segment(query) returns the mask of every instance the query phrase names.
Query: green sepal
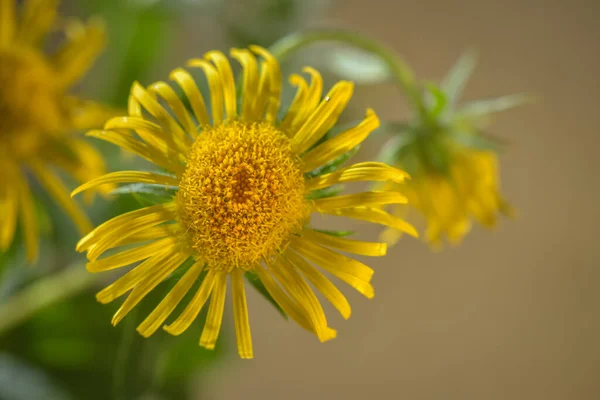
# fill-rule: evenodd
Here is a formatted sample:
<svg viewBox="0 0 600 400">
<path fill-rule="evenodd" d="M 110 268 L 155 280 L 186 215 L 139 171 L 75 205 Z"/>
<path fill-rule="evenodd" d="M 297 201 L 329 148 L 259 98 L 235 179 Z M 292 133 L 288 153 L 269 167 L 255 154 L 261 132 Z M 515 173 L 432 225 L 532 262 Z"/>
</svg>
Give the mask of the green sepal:
<svg viewBox="0 0 600 400">
<path fill-rule="evenodd" d="M 145 207 L 158 204 L 163 204 L 171 201 L 177 192 L 177 188 L 169 186 L 141 183 L 135 183 L 133 184 L 123 185 L 111 192 L 111 194 L 121 195 L 126 194 L 132 195 L 140 205 Z"/>
<path fill-rule="evenodd" d="M 315 231 L 332 236 L 337 237 L 345 237 L 354 235 L 357 232 L 349 230 L 342 231 L 328 230 L 311 228 Z"/>
</svg>

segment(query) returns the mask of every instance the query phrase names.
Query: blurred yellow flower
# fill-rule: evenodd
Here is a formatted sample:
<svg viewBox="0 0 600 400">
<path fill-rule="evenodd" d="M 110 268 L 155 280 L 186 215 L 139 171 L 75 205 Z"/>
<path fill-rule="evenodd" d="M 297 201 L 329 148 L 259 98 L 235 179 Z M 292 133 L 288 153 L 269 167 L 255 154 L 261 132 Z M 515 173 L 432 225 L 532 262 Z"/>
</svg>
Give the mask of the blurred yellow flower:
<svg viewBox="0 0 600 400">
<path fill-rule="evenodd" d="M 435 248 L 439 248 L 445 236 L 452 244 L 458 244 L 471 228 L 473 218 L 486 227 L 494 227 L 498 214 L 512 215 L 512 210 L 500 193 L 496 153 L 489 151 L 481 151 L 464 148 L 451 155 L 447 174 L 433 172 L 414 175 L 412 180 L 396 186 L 396 190 L 406 195 L 412 208 L 416 209 L 426 220 L 425 239 Z M 389 243 L 395 243 L 403 233 L 392 229 L 385 229 L 382 238 Z M 406 207 L 394 206 L 393 214 L 405 216 L 407 211 Z"/>
<path fill-rule="evenodd" d="M 363 181 L 402 182 L 406 177 L 405 172 L 377 162 L 363 162 L 339 169 L 334 168 L 380 124 L 372 109 L 359 125 L 329 139 L 325 135 L 333 127 L 352 96 L 353 83 L 340 81 L 322 98 L 322 76 L 310 67 L 303 70 L 311 76 L 310 84 L 300 75 L 290 75 L 290 83 L 297 87 L 296 97 L 282 119 L 278 118 L 282 88 L 280 68 L 276 59 L 262 47 L 252 46 L 248 49 L 233 49 L 230 54 L 243 68 L 240 99 L 236 94 L 236 84 L 228 58 L 220 51 L 210 51 L 201 59 L 191 59 L 187 65 L 202 70 L 208 82 L 212 112 L 208 113 L 203 97 L 190 73 L 182 68 L 173 70 L 169 78 L 176 82 L 187 98 L 190 112 L 173 89 L 164 82 L 157 82 L 146 88 L 134 82 L 129 100 L 129 116 L 108 120 L 103 131 L 91 131 L 89 135 L 111 142 L 152 162 L 173 175 L 136 171 L 114 172 L 80 186 L 73 194 L 106 184 L 131 183 L 153 185 L 173 194 L 167 201 L 118 216 L 99 226 L 79 242 L 77 251 L 87 251 L 89 272 L 105 271 L 140 263 L 97 295 L 99 302 L 107 303 L 131 291 L 111 322 L 116 325 L 152 290 L 174 273 L 184 274 L 155 309 L 136 329 L 147 338 L 161 326 L 197 281 L 201 283 L 185 309 L 165 330 L 174 335 L 180 334 L 190 326 L 210 297 L 210 307 L 199 345 L 209 349 L 214 348 L 221 326 L 228 276 L 230 276 L 238 350 L 241 358 L 253 358 L 253 353 L 243 276 L 253 276 L 292 319 L 323 341 L 334 338 L 337 332 L 328 326 L 324 312 L 308 281 L 347 319 L 350 315 L 350 307 L 345 297 L 311 262 L 353 287 L 368 298 L 373 297 L 372 268 L 337 251 L 370 256 L 384 256 L 386 244 L 353 240 L 310 227 L 310 212 L 348 217 L 394 227 L 416 234 L 411 226 L 379 209 L 381 205 L 407 202 L 401 193 L 378 191 L 341 195 L 331 192 L 331 186 L 341 183 Z M 107 257 L 98 258 L 107 251 L 117 248 L 117 252 Z M 190 256 L 194 260 L 191 267 L 183 266 Z"/>
<path fill-rule="evenodd" d="M 42 42 L 46 34 L 57 27 L 56 18 L 57 0 L 26 0 L 18 14 L 15 0 L 0 0 L 0 251 L 6 251 L 13 241 L 17 224 L 21 224 L 28 260 L 35 261 L 38 253 L 38 227 L 35 201 L 28 183 L 27 174 L 31 173 L 74 221 L 78 228 L 85 233 L 92 228 L 86 216 L 71 200 L 67 189 L 56 172 L 60 169 L 81 183 L 105 173 L 104 163 L 99 153 L 81 139 L 68 136 L 73 130 L 89 129 L 106 120 L 107 113 L 103 107 L 67 94 L 67 90 L 82 77 L 104 46 L 105 36 L 101 25 L 96 21 L 86 25 L 74 20 L 65 22 L 61 27 L 68 39 L 55 53 L 47 55 L 43 52 Z"/>
</svg>

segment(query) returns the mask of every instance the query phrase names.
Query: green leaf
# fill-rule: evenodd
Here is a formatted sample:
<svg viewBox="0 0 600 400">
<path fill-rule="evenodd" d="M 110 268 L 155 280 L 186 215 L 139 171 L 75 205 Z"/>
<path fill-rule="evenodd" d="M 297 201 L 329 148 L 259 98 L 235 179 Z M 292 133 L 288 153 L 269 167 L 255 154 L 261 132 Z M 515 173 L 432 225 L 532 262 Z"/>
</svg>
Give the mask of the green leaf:
<svg viewBox="0 0 600 400">
<path fill-rule="evenodd" d="M 475 150 L 492 151 L 496 152 L 501 150 L 510 144 L 505 140 L 499 137 L 483 132 L 466 132 L 454 131 L 450 133 L 454 141 L 464 146 Z"/>
<path fill-rule="evenodd" d="M 386 142 L 382 145 L 379 155 L 377 157 L 378 161 L 382 162 L 389 165 L 396 165 L 398 162 L 398 154 L 400 150 L 409 144 L 414 142 L 415 137 L 413 132 L 407 129 L 404 134 L 398 135 L 393 136 Z"/>
<path fill-rule="evenodd" d="M 353 235 L 357 232 L 354 231 L 347 230 L 345 231 L 339 231 L 329 230 L 317 229 L 313 228 L 313 230 L 322 233 L 332 236 L 339 237 L 345 237 Z"/>
<path fill-rule="evenodd" d="M 458 102 L 475 67 L 477 62 L 477 58 L 476 53 L 472 50 L 468 50 L 461 55 L 457 61 L 444 78 L 440 86 L 441 90 L 446 94 L 448 102 L 451 107 Z"/>
<path fill-rule="evenodd" d="M 245 274 L 246 278 L 251 285 L 269 301 L 287 321 L 288 317 L 279 304 L 275 301 L 266 288 L 260 279 L 255 273 L 251 272 L 246 272 Z"/>
<path fill-rule="evenodd" d="M 169 186 L 140 183 L 136 183 L 134 184 L 124 185 L 112 191 L 111 194 L 121 195 L 126 194 L 130 194 L 143 206 L 148 206 L 157 204 L 161 204 L 172 201 L 172 198 L 177 194 L 177 188 Z"/>
<path fill-rule="evenodd" d="M 438 88 L 435 84 L 431 83 L 426 83 L 425 86 L 426 90 L 425 95 L 425 103 L 429 111 L 429 115 L 434 119 L 444 110 L 448 102 L 446 94 Z"/>
<path fill-rule="evenodd" d="M 485 116 L 489 114 L 501 112 L 503 111 L 530 103 L 534 101 L 533 96 L 526 94 L 515 94 L 495 98 L 478 100 L 466 104 L 459 109 L 456 114 L 458 118 L 469 118 L 474 119 Z"/>
<path fill-rule="evenodd" d="M 342 192 L 343 188 L 341 185 L 335 185 L 333 186 L 313 191 L 306 195 L 306 200 L 314 200 L 338 195 Z"/>
</svg>

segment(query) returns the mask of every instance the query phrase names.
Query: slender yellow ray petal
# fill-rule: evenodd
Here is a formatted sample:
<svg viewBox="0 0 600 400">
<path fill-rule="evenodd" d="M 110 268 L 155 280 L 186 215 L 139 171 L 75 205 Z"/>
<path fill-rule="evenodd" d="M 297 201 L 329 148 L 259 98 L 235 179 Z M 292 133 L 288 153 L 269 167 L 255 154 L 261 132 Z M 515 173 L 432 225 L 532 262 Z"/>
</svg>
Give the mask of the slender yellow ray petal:
<svg viewBox="0 0 600 400">
<path fill-rule="evenodd" d="M 181 152 L 186 154 L 191 142 L 181 127 L 170 114 L 160 104 L 145 88 L 141 86 L 138 82 L 134 82 L 131 89 L 131 93 L 137 100 L 163 127 L 167 131 L 171 133 L 176 145 Z"/>
<path fill-rule="evenodd" d="M 196 133 L 197 128 L 186 108 L 183 103 L 173 89 L 165 82 L 159 81 L 149 86 L 148 91 L 162 97 L 177 118 L 182 127 L 183 126 L 187 133 L 191 135 Z M 186 143 L 191 145 L 191 140 L 186 135 Z"/>
<path fill-rule="evenodd" d="M 80 98 L 76 96 L 65 96 L 64 100 L 65 106 L 68 110 L 70 115 L 70 125 L 73 130 L 80 130 L 84 131 L 102 127 L 107 120 L 122 113 L 122 110 L 109 107 L 93 101 Z"/>
<path fill-rule="evenodd" d="M 305 111 L 303 117 L 306 118 L 312 113 L 317 106 L 321 100 L 322 93 L 323 89 L 323 80 L 320 73 L 316 69 L 307 66 L 302 69 L 303 72 L 308 74 L 311 76 L 311 80 L 306 104 L 304 109 Z"/>
<path fill-rule="evenodd" d="M 379 127 L 380 123 L 378 118 L 373 110 L 368 109 L 365 119 L 358 125 L 324 142 L 308 152 L 302 157 L 303 165 L 303 171 L 308 172 L 313 170 L 342 155 L 356 147 L 366 139 L 372 131 Z"/>
<path fill-rule="evenodd" d="M 51 30 L 56 18 L 58 4 L 58 0 L 26 0 L 23 5 L 18 35 L 16 39 L 21 43 L 29 45 L 37 45 L 45 35 Z"/>
<path fill-rule="evenodd" d="M 328 210 L 357 206 L 374 206 L 390 204 L 407 204 L 407 198 L 401 194 L 396 192 L 375 191 L 352 194 L 336 196 L 318 199 L 313 201 L 313 210 L 320 212 L 324 212 Z"/>
<path fill-rule="evenodd" d="M 270 273 L 268 272 L 260 266 L 256 266 L 254 270 L 269 293 L 273 298 L 281 307 L 288 316 L 302 327 L 312 333 L 316 333 L 314 328 L 311 323 L 307 318 L 305 311 L 302 309 L 292 300 L 288 296 L 277 284 L 273 279 Z"/>
<path fill-rule="evenodd" d="M 219 74 L 222 85 L 227 119 L 233 119 L 237 117 L 237 113 L 236 108 L 237 104 L 235 83 L 230 63 L 225 55 L 219 51 L 210 51 L 205 54 L 204 59 L 213 62 Z"/>
<path fill-rule="evenodd" d="M 164 322 L 182 300 L 198 278 L 204 267 L 205 263 L 201 261 L 193 264 L 190 268 L 184 275 L 163 299 L 159 304 L 137 328 L 137 330 L 142 336 L 147 337 L 151 336 Z"/>
<path fill-rule="evenodd" d="M 279 127 L 283 131 L 287 133 L 291 138 L 296 133 L 299 117 L 303 114 L 308 96 L 308 85 L 304 78 L 296 74 L 292 74 L 289 78 L 289 83 L 297 88 L 296 94 L 293 101 L 288 110 Z"/>
<path fill-rule="evenodd" d="M 209 270 L 193 298 L 185 309 L 176 320 L 169 325 L 163 328 L 172 335 L 178 335 L 184 332 L 194 321 L 205 304 L 212 291 L 215 284 L 219 283 L 219 280 L 222 274 L 215 272 L 215 270 Z"/>
<path fill-rule="evenodd" d="M 259 46 L 251 45 L 249 47 L 252 52 L 264 58 L 263 68 L 268 72 L 268 87 L 269 97 L 267 101 L 267 106 L 264 119 L 267 123 L 272 123 L 276 120 L 280 105 L 282 88 L 282 79 L 278 61 L 265 49 Z"/>
<path fill-rule="evenodd" d="M 179 175 L 183 174 L 184 168 L 181 164 L 177 164 L 174 160 L 169 159 L 165 154 L 160 153 L 157 149 L 150 147 L 144 143 L 130 136 L 118 132 L 103 130 L 94 130 L 87 132 L 86 136 L 94 137 L 116 145 L 124 149 L 136 154 L 145 159 L 170 171 L 174 172 Z"/>
<path fill-rule="evenodd" d="M 151 257 L 164 251 L 164 248 L 173 247 L 178 241 L 178 239 L 174 237 L 170 237 L 155 241 L 127 250 L 115 254 L 86 264 L 86 269 L 90 272 L 101 272 L 115 269 L 130 265 L 134 263 Z"/>
<path fill-rule="evenodd" d="M 30 162 L 29 165 L 37 178 L 40 182 L 59 205 L 72 219 L 75 223 L 80 231 L 84 234 L 92 230 L 92 225 L 88 218 L 74 202 L 69 198 L 69 192 L 67 188 L 60 179 L 47 169 L 47 167 L 35 162 Z"/>
<path fill-rule="evenodd" d="M 72 197 L 81 192 L 103 185 L 109 184 L 132 183 L 144 183 L 171 186 L 177 186 L 178 182 L 177 178 L 170 176 L 156 173 L 141 171 L 120 171 L 107 174 L 91 180 L 75 189 L 71 194 Z"/>
<path fill-rule="evenodd" d="M 308 118 L 304 124 L 293 137 L 291 141 L 292 148 L 296 154 L 302 154 L 318 141 L 334 124 L 352 96 L 353 86 L 351 82 L 340 81 L 334 86 L 313 113 Z"/>
<path fill-rule="evenodd" d="M 399 218 L 393 216 L 381 209 L 369 207 L 348 207 L 350 208 L 334 209 L 323 212 L 328 214 L 347 217 L 366 221 L 390 227 L 399 230 L 417 238 L 419 235 L 416 229 L 405 221 Z"/>
<path fill-rule="evenodd" d="M 39 230 L 37 222 L 35 206 L 32 195 L 28 186 L 26 177 L 20 172 L 18 168 L 13 168 L 5 165 L 14 180 L 14 186 L 17 190 L 19 214 L 19 221 L 21 225 L 22 233 L 24 239 L 27 259 L 30 262 L 36 262 L 39 250 Z"/>
<path fill-rule="evenodd" d="M 194 67 L 202 69 L 207 79 L 211 96 L 211 102 L 213 126 L 220 124 L 223 120 L 223 89 L 220 76 L 215 67 L 206 61 L 201 59 L 192 59 L 187 62 L 187 67 Z"/>
<path fill-rule="evenodd" d="M 200 126 L 207 126 L 211 123 L 208 115 L 203 97 L 194 80 L 188 72 L 180 67 L 171 72 L 169 79 L 170 79 L 178 83 L 178 84 L 184 92 L 189 101 L 191 107 Z M 190 132 L 194 138 L 197 136 L 197 132 Z"/>
<path fill-rule="evenodd" d="M 341 183 L 364 181 L 380 181 L 401 183 L 408 177 L 407 173 L 403 171 L 379 162 L 362 162 L 339 170 L 332 173 L 322 175 L 309 179 L 306 184 L 306 190 L 311 191 L 320 189 Z"/>
<path fill-rule="evenodd" d="M 3 47 L 9 44 L 12 40 L 14 36 L 16 29 L 17 19 L 16 21 L 15 4 L 15 0 L 0 0 L 0 47 Z"/>
<path fill-rule="evenodd" d="M 164 251 L 146 260 L 131 270 L 111 284 L 96 294 L 97 301 L 106 304 L 123 295 L 133 288 L 150 274 L 156 273 L 161 267 L 173 252 L 174 248 L 165 248 Z"/>
<path fill-rule="evenodd" d="M 53 63 L 59 72 L 57 75 L 57 85 L 61 88 L 69 87 L 75 83 L 86 73 L 102 51 L 105 45 L 106 37 L 103 23 L 98 20 L 93 20 L 83 29 L 78 31 L 76 35 L 72 35 L 66 43 L 53 58 Z"/>
<path fill-rule="evenodd" d="M 362 294 L 369 298 L 374 297 L 374 291 L 372 287 L 369 283 L 373 273 L 372 269 L 356 260 L 351 259 L 333 251 L 306 240 L 299 238 L 293 238 L 291 248 L 299 253 L 307 259 L 313 262 L 350 285 Z"/>
<path fill-rule="evenodd" d="M 314 242 L 320 245 L 330 247 L 339 250 L 361 255 L 370 256 L 384 256 L 387 251 L 387 247 L 386 243 L 370 242 L 349 239 L 330 235 L 315 231 L 306 227 L 301 234 L 303 238 Z"/>
<path fill-rule="evenodd" d="M 245 359 L 249 359 L 253 358 L 253 350 L 248 310 L 243 279 L 243 270 L 237 268 L 231 273 L 232 283 L 232 294 L 234 313 L 235 328 L 238 348 L 238 352 L 241 358 Z"/>
<path fill-rule="evenodd" d="M 120 308 L 115 313 L 111 322 L 115 326 L 152 290 L 161 283 L 172 273 L 184 263 L 189 255 L 183 252 L 174 252 L 155 270 L 147 274 L 145 278 L 134 288 Z"/>
<path fill-rule="evenodd" d="M 116 229 L 127 225 L 141 217 L 145 217 L 151 215 L 159 215 L 168 214 L 174 216 L 175 214 L 176 206 L 173 202 L 172 203 L 164 204 L 155 205 L 143 208 L 120 215 L 109 220 L 100 225 L 78 242 L 77 247 L 77 251 L 85 251 L 92 245 L 103 239 L 108 233 Z M 132 235 L 138 232 L 133 232 L 129 234 Z"/>
<path fill-rule="evenodd" d="M 308 262 L 294 252 L 290 251 L 285 251 L 284 256 L 294 267 L 298 268 L 315 288 L 324 295 L 327 300 L 340 312 L 344 319 L 348 319 L 351 314 L 351 308 L 349 303 L 345 296 L 341 292 L 330 280 Z"/>
<path fill-rule="evenodd" d="M 258 90 L 258 79 L 259 79 L 257 62 L 255 56 L 249 51 L 245 49 L 232 49 L 229 54 L 240 63 L 243 69 L 243 93 L 242 120 L 248 120 L 252 118 L 252 109 L 254 97 Z"/>
<path fill-rule="evenodd" d="M 168 236 L 177 237 L 181 235 L 181 231 L 182 227 L 176 223 L 169 224 L 164 224 L 157 226 L 152 227 L 128 236 L 124 238 L 115 243 L 115 247 L 118 246 L 122 246 L 139 243 L 145 241 L 159 239 L 164 238 Z"/>
<path fill-rule="evenodd" d="M 181 150 L 177 149 L 175 143 L 171 134 L 163 129 L 163 127 L 145 119 L 141 116 L 121 116 L 112 118 L 107 121 L 104 126 L 104 130 L 123 130 L 121 129 L 133 130 L 149 145 L 157 149 L 162 153 L 169 153 L 169 155 L 174 155 L 180 160 L 186 161 Z M 132 106 L 137 102 L 131 102 Z M 172 147 L 167 147 L 169 143 Z"/>
<path fill-rule="evenodd" d="M 4 187 L 0 188 L 0 250 L 5 251 L 9 248 L 12 243 L 16 229 L 18 212 L 19 212 L 18 205 L 18 194 L 13 183 L 9 181 L 5 183 Z"/>
<path fill-rule="evenodd" d="M 340 270 L 368 283 L 371 279 L 374 271 L 369 267 L 362 263 L 354 259 L 345 256 L 337 252 L 324 247 L 309 240 L 297 236 L 292 239 L 292 245 L 303 255 L 308 259 L 312 260 L 318 265 L 324 267 L 328 265 L 332 268 Z M 306 253 L 311 253 L 310 258 Z"/>
<path fill-rule="evenodd" d="M 227 284 L 227 273 L 221 272 L 215 277 L 215 282 L 211 296 L 211 300 L 207 316 L 199 344 L 203 347 L 210 350 L 214 349 L 216 342 L 218 338 L 222 322 L 224 306 L 226 296 Z"/>
<path fill-rule="evenodd" d="M 319 301 L 312 290 L 298 273 L 285 259 L 278 257 L 275 263 L 271 266 L 270 270 L 273 274 L 287 290 L 294 299 L 297 304 L 304 309 L 306 315 L 314 328 L 318 338 L 322 342 L 335 338 L 337 334 L 335 330 L 328 327 L 326 317 Z"/>
</svg>

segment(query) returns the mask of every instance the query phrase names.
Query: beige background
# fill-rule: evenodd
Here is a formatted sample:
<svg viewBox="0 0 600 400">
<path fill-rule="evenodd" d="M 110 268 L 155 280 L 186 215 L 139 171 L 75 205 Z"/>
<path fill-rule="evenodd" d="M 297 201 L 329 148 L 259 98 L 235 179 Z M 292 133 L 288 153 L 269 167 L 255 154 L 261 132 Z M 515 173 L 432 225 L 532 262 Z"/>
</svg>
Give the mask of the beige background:
<svg viewBox="0 0 600 400">
<path fill-rule="evenodd" d="M 498 119 L 493 131 L 515 143 L 502 157 L 503 189 L 520 213 L 518 221 L 503 221 L 494 233 L 476 228 L 461 247 L 434 254 L 416 240 L 404 240 L 383 259 L 374 259 L 376 297 L 369 301 L 346 289 L 353 306 L 353 317 L 345 322 L 328 307 L 331 324 L 338 329 L 338 338 L 324 345 L 293 324 L 284 322 L 262 298 L 252 292 L 249 299 L 256 360 L 242 361 L 232 354 L 227 366 L 204 373 L 210 385 L 204 399 L 439 399 L 600 399 L 600 276 L 596 242 L 599 234 L 597 158 L 600 153 L 599 115 L 600 3 L 596 0 L 560 1 L 523 0 L 447 1 L 340 0 L 328 17 L 328 23 L 351 28 L 383 40 L 408 58 L 421 77 L 439 79 L 463 50 L 471 45 L 479 50 L 481 62 L 468 89 L 468 99 L 524 91 L 536 93 L 543 98 L 537 105 L 505 114 Z M 358 107 L 374 106 L 383 118 L 400 118 L 406 113 L 394 88 L 385 86 L 359 88 L 354 104 Z M 373 238 L 377 229 L 369 228 Z"/>
</svg>

